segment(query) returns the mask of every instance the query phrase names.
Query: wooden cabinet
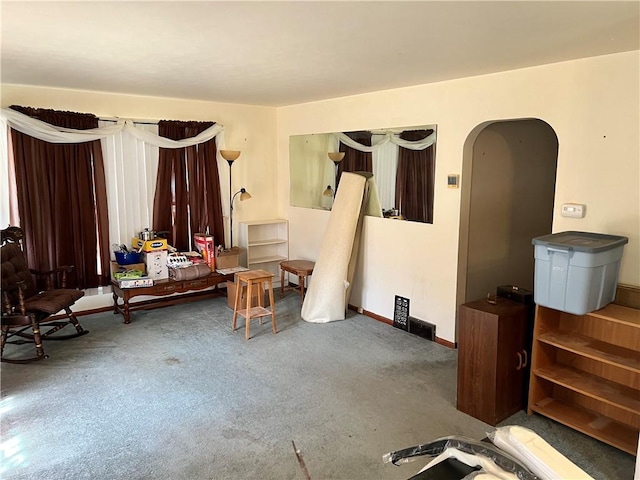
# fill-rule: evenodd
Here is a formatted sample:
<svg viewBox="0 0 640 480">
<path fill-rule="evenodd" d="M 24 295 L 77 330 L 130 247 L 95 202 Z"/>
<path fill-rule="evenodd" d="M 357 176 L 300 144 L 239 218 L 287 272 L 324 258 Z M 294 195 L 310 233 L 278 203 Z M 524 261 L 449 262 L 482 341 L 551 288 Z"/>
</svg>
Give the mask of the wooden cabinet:
<svg viewBox="0 0 640 480">
<path fill-rule="evenodd" d="M 247 266 L 250 270 L 261 269 L 274 274 L 273 286 L 280 286 L 280 278 L 279 263 L 288 259 L 288 221 L 281 219 L 241 222 L 240 225 L 239 246 L 245 249 L 241 263 Z"/>
<path fill-rule="evenodd" d="M 636 455 L 640 425 L 640 311 L 612 303 L 600 310 L 579 316 L 540 306 L 537 307 L 534 332 L 532 367 L 530 382 L 528 413 L 536 412 L 632 454 Z"/>
<path fill-rule="evenodd" d="M 528 335 L 531 321 L 531 307 L 526 305 L 498 297 L 495 304 L 491 304 L 485 299 L 474 301 L 460 306 L 458 321 L 458 365 L 457 388 L 457 409 L 492 425 L 495 425 L 525 407 L 529 359 Z"/>
</svg>

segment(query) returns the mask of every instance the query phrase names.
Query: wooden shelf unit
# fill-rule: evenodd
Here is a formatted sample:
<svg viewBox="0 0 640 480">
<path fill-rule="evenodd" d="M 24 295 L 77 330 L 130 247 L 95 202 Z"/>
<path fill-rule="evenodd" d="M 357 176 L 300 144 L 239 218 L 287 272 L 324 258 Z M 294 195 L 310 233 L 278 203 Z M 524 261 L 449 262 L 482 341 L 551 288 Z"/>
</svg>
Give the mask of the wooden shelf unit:
<svg viewBox="0 0 640 480">
<path fill-rule="evenodd" d="M 251 270 L 262 269 L 274 275 L 274 287 L 280 287 L 280 278 L 279 263 L 288 259 L 288 221 L 283 219 L 271 219 L 267 220 L 240 222 L 239 244 L 245 251 L 240 262 Z"/>
<path fill-rule="evenodd" d="M 636 455 L 640 428 L 640 310 L 610 303 L 602 309 L 583 315 L 575 315 L 540 306 L 536 310 L 529 394 L 528 413 L 539 413 L 629 453 Z"/>
</svg>

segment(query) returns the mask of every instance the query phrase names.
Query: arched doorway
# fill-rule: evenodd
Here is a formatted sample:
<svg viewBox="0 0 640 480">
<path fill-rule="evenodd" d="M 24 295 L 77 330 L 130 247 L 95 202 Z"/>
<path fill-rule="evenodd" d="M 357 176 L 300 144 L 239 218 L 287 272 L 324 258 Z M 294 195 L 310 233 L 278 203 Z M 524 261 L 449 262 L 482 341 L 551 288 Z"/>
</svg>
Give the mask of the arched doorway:
<svg viewBox="0 0 640 480">
<path fill-rule="evenodd" d="M 475 128 L 466 140 L 464 150 L 459 255 L 458 285 L 457 298 L 459 304 L 485 297 L 489 293 L 494 294 L 498 285 L 514 285 L 533 290 L 534 264 L 532 238 L 550 233 L 552 228 L 558 146 L 558 139 L 552 127 L 540 119 L 518 119 L 514 120 L 486 122 Z"/>
</svg>

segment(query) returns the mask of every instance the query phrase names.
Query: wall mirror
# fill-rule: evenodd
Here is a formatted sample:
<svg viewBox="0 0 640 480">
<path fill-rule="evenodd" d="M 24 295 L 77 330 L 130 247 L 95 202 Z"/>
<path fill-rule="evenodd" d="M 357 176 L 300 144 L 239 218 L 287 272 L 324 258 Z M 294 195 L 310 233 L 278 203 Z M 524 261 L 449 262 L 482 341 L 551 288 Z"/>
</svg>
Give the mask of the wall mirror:
<svg viewBox="0 0 640 480">
<path fill-rule="evenodd" d="M 298 207 L 330 210 L 337 190 L 342 172 L 369 172 L 373 174 L 383 216 L 390 219 L 433 223 L 433 201 L 435 161 L 436 125 L 379 129 L 362 131 L 298 135 L 290 137 L 290 205 Z"/>
</svg>

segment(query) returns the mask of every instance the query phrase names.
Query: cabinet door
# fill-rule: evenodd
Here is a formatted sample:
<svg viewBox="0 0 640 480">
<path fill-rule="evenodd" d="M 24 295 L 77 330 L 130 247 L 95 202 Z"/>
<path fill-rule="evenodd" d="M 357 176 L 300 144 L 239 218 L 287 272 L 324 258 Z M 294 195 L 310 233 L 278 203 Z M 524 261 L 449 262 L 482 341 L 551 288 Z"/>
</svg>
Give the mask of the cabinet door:
<svg viewBox="0 0 640 480">
<path fill-rule="evenodd" d="M 526 373 L 528 364 L 530 360 L 530 352 L 526 351 L 526 337 L 527 311 L 524 305 L 521 310 L 517 309 L 504 316 L 500 316 L 500 323 L 498 339 L 497 379 L 496 388 L 496 422 L 501 421 L 524 407 L 525 403 L 525 387 L 527 379 Z"/>
<path fill-rule="evenodd" d="M 463 304 L 460 308 L 458 340 L 458 354 L 457 409 L 488 423 L 492 423 L 495 413 L 497 362 L 498 324 L 499 316 Z"/>
</svg>

